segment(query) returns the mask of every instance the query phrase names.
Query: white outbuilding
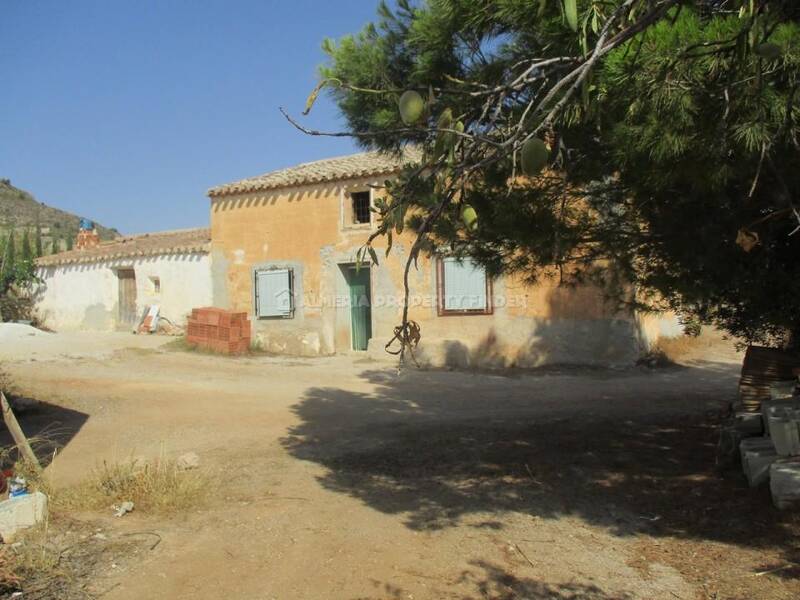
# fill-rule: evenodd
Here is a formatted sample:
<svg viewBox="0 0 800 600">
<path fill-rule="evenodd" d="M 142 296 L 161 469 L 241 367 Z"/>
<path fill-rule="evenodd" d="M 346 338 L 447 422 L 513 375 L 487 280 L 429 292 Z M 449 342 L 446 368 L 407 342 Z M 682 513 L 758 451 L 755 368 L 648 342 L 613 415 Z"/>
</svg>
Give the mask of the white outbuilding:
<svg viewBox="0 0 800 600">
<path fill-rule="evenodd" d="M 55 330 L 102 330 L 131 329 L 138 323 L 146 306 L 157 305 L 162 316 L 179 325 L 184 325 L 191 308 L 212 305 L 212 290 L 210 260 L 210 230 L 204 228 L 159 232 L 117 238 L 112 241 L 82 244 L 80 248 L 43 257 L 37 260 L 37 272 L 40 282 L 35 291 L 37 313 L 43 324 Z"/>
</svg>

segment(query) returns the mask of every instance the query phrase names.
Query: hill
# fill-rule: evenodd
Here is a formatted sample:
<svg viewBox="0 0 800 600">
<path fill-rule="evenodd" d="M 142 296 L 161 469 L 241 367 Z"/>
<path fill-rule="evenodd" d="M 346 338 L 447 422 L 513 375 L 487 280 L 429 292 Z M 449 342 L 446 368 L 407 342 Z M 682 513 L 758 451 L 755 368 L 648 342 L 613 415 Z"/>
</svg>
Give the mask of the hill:
<svg viewBox="0 0 800 600">
<path fill-rule="evenodd" d="M 74 240 L 78 230 L 80 217 L 71 213 L 49 206 L 37 200 L 31 194 L 12 185 L 9 179 L 0 179 L 0 234 L 6 235 L 12 228 L 21 234 L 25 229 L 33 231 L 38 224 L 41 228 L 45 248 L 49 249 L 54 243 L 57 250 L 64 250 L 67 246 L 68 240 Z M 96 223 L 97 230 L 102 240 L 113 239 L 120 235 L 116 229 L 108 228 Z"/>
</svg>

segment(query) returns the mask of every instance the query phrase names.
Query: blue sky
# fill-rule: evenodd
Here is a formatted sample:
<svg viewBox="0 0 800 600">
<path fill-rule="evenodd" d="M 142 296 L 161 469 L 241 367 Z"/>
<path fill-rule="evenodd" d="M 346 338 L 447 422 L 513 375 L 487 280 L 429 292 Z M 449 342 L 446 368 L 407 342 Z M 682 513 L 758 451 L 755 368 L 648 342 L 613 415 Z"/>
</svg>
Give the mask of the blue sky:
<svg viewBox="0 0 800 600">
<path fill-rule="evenodd" d="M 377 0 L 191 0 L 5 0 L 0 25 L 0 70 L 3 92 L 0 96 L 0 175 L 34 194 L 38 200 L 130 233 L 207 225 L 209 204 L 205 193 L 208 187 L 297 163 L 355 151 L 350 139 L 308 137 L 293 129 L 277 111 L 281 105 L 298 115 L 316 81 L 316 68 L 326 59 L 320 48 L 322 39 L 356 32 L 376 15 Z M 338 129 L 343 125 L 332 103 L 323 96 L 304 122 L 317 128 Z"/>
</svg>

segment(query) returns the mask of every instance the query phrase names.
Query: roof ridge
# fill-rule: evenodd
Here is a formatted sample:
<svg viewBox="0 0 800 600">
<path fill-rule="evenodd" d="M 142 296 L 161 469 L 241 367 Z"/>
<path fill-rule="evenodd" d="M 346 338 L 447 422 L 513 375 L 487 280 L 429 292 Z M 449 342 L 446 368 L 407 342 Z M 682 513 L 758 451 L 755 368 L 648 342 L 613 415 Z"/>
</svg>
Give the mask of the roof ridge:
<svg viewBox="0 0 800 600">
<path fill-rule="evenodd" d="M 184 233 L 207 231 L 210 231 L 210 227 L 193 227 L 191 228 L 181 228 L 168 230 L 121 235 L 117 238 L 110 240 L 106 240 L 106 242 L 113 242 L 125 239 L 148 237 L 158 235 L 164 235 Z"/>
<path fill-rule="evenodd" d="M 389 151 L 371 150 L 332 157 L 296 164 L 292 166 L 273 170 L 251 177 L 212 187 L 206 193 L 211 197 L 232 194 L 290 187 L 370 176 L 398 171 L 407 162 L 412 162 L 419 159 L 420 152 L 418 147 L 410 145 L 404 147 L 397 153 Z"/>
<path fill-rule="evenodd" d="M 370 150 L 359 152 L 339 155 L 310 161 L 296 164 L 285 168 L 289 168 L 308 166 L 325 162 L 357 157 L 360 156 L 377 154 L 380 155 L 391 155 L 391 152 L 383 152 L 379 150 Z M 277 169 L 277 171 L 284 170 L 284 168 Z"/>
<path fill-rule="evenodd" d="M 254 176 L 244 178 L 237 181 L 245 181 L 257 179 L 285 171 L 305 167 L 309 167 L 325 163 L 354 158 L 361 156 L 373 155 L 392 156 L 391 152 L 384 152 L 377 150 L 369 150 L 360 152 L 338 155 L 295 164 L 270 170 Z M 229 184 L 223 184 L 215 187 L 222 187 Z"/>
<path fill-rule="evenodd" d="M 153 232 L 124 237 L 102 242 L 98 245 L 80 249 L 75 249 L 44 256 L 36 259 L 37 266 L 53 266 L 65 264 L 86 263 L 125 258 L 152 256 L 163 254 L 198 253 L 209 253 L 211 239 L 210 228 L 188 228 Z"/>
</svg>

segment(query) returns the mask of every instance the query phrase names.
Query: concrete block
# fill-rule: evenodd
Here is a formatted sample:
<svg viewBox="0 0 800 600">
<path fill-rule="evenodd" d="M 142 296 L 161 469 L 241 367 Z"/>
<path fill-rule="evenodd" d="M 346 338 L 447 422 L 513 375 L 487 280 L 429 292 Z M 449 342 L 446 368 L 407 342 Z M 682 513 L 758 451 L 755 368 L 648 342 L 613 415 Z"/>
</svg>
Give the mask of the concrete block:
<svg viewBox="0 0 800 600">
<path fill-rule="evenodd" d="M 768 436 L 769 434 L 769 416 L 785 416 L 785 412 L 787 409 L 792 410 L 800 410 L 800 398 L 797 399 L 767 400 L 762 401 L 761 408 L 761 412 L 764 430 Z"/>
<path fill-rule="evenodd" d="M 721 468 L 729 468 L 741 464 L 740 447 L 742 441 L 756 435 L 747 432 L 743 432 L 738 424 L 732 419 L 721 426 L 719 440 L 717 447 L 716 460 L 717 466 Z M 760 424 L 760 414 L 756 413 L 759 418 Z"/>
<path fill-rule="evenodd" d="M 769 477 L 770 467 L 779 457 L 773 446 L 768 447 L 756 448 L 744 451 L 742 460 L 743 470 L 750 487 L 756 487 L 768 481 Z"/>
<path fill-rule="evenodd" d="M 765 449 L 774 449 L 774 444 L 770 437 L 750 437 L 741 441 L 739 445 L 739 455 L 741 464 L 744 464 L 745 453 L 749 451 Z"/>
<path fill-rule="evenodd" d="M 770 468 L 770 487 L 773 503 L 775 507 L 781 510 L 800 505 L 800 459 L 796 458 L 780 459 L 774 462 Z"/>
<path fill-rule="evenodd" d="M 791 400 L 798 382 L 795 379 L 790 381 L 782 381 L 770 384 L 770 396 L 771 400 Z"/>
<path fill-rule="evenodd" d="M 796 421 L 788 417 L 774 417 L 769 417 L 770 429 L 770 436 L 773 441 L 777 453 L 781 456 L 791 456 L 800 455 L 800 432 Z"/>
<path fill-rule="evenodd" d="M 759 436 L 763 434 L 764 428 L 762 417 L 760 413 L 756 412 L 745 412 L 736 412 L 734 415 L 733 423 L 741 432 Z"/>
<path fill-rule="evenodd" d="M 0 502 L 0 535 L 5 543 L 9 543 L 20 530 L 33 526 L 44 520 L 47 514 L 47 496 L 39 491 L 21 496 Z"/>
</svg>

